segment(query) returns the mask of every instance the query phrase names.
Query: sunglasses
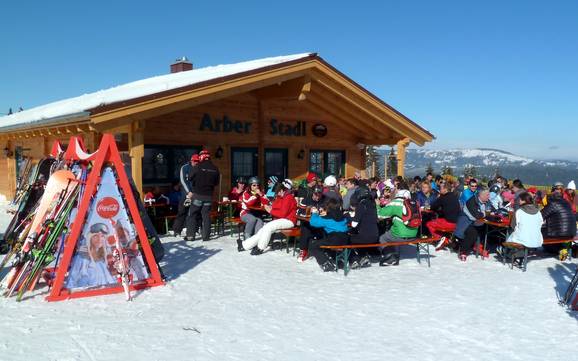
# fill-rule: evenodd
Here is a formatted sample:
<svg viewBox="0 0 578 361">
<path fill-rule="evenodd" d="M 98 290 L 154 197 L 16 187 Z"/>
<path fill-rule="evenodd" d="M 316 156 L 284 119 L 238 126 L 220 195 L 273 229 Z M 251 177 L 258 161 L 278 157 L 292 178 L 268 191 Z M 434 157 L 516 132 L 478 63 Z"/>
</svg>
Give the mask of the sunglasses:
<svg viewBox="0 0 578 361">
<path fill-rule="evenodd" d="M 477 185 L 470 185 L 471 188 L 476 188 L 479 186 Z"/>
</svg>

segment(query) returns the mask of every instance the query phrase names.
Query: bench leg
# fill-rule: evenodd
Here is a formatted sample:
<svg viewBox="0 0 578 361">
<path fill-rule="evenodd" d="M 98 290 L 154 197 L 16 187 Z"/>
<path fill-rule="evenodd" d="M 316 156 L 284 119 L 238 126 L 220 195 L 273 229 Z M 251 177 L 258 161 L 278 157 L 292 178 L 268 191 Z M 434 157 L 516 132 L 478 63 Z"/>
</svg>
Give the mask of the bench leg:
<svg viewBox="0 0 578 361">
<path fill-rule="evenodd" d="M 297 237 L 293 237 L 293 257 L 295 257 L 297 245 Z"/>
<path fill-rule="evenodd" d="M 419 264 L 421 264 L 421 259 L 420 254 L 421 248 L 419 243 L 417 243 L 416 246 L 416 257 Z"/>
<path fill-rule="evenodd" d="M 349 249 L 344 249 L 343 254 L 344 261 L 343 259 L 344 265 L 344 276 L 348 276 L 347 275 L 349 272 L 349 258 L 351 250 Z"/>
<path fill-rule="evenodd" d="M 528 259 L 528 249 L 526 248 L 524 248 L 524 252 L 523 267 L 523 272 L 526 272 Z"/>
</svg>

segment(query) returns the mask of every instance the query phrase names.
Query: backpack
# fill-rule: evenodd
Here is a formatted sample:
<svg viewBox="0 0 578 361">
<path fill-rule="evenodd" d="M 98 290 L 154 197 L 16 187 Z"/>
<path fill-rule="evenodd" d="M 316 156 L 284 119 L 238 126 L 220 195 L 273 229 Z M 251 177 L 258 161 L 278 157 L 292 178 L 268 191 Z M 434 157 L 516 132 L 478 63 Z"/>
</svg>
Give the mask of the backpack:
<svg viewBox="0 0 578 361">
<path fill-rule="evenodd" d="M 420 207 L 417 201 L 413 199 L 404 199 L 403 204 L 407 214 L 403 214 L 402 219 L 403 223 L 407 226 L 411 228 L 417 228 L 421 225 L 422 219 L 421 214 Z"/>
</svg>

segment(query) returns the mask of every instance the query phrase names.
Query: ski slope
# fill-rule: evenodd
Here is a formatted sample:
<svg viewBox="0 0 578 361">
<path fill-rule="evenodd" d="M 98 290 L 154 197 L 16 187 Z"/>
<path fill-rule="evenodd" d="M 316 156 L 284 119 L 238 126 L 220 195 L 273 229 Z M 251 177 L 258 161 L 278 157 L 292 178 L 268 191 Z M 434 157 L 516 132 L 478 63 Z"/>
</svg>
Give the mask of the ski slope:
<svg viewBox="0 0 578 361">
<path fill-rule="evenodd" d="M 575 343 L 578 338 L 578 313 L 571 313 L 556 304 L 557 292 L 563 292 L 576 267 L 575 263 L 544 259 L 530 261 L 528 272 L 514 271 L 494 260 L 469 260 L 466 264 L 444 251 L 436 253 L 430 269 L 415 261 L 413 248 L 406 248 L 399 268 L 372 267 L 351 272 L 346 279 L 341 272 L 324 274 L 312 259 L 301 265 L 284 251 L 272 251 L 256 257 L 246 252 L 238 254 L 233 238 L 223 237 L 204 244 L 199 241 L 186 243 L 178 238 L 162 238 L 168 253 L 163 262 L 165 273 L 170 279 L 167 285 L 136 293 L 134 302 L 126 302 L 122 294 L 52 303 L 44 302 L 42 289 L 19 304 L 13 299 L 0 298 L 0 360 L 7 360 L 276 360 L 541 360 L 578 360 Z M 0 226 L 3 230 L 9 219 L 0 208 Z"/>
</svg>

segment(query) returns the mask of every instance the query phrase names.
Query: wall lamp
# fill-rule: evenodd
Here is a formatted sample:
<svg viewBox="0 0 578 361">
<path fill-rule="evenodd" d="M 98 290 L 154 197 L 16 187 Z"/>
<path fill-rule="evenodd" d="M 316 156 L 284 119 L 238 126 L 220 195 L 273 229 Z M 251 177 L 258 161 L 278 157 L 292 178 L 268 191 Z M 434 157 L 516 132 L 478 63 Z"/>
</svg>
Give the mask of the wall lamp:
<svg viewBox="0 0 578 361">
<path fill-rule="evenodd" d="M 215 152 L 215 156 L 217 159 L 221 159 L 223 157 L 223 153 L 224 151 L 222 147 L 220 145 Z"/>
<path fill-rule="evenodd" d="M 298 152 L 297 157 L 299 159 L 304 159 L 305 155 L 305 151 L 306 150 L 302 149 Z"/>
</svg>

